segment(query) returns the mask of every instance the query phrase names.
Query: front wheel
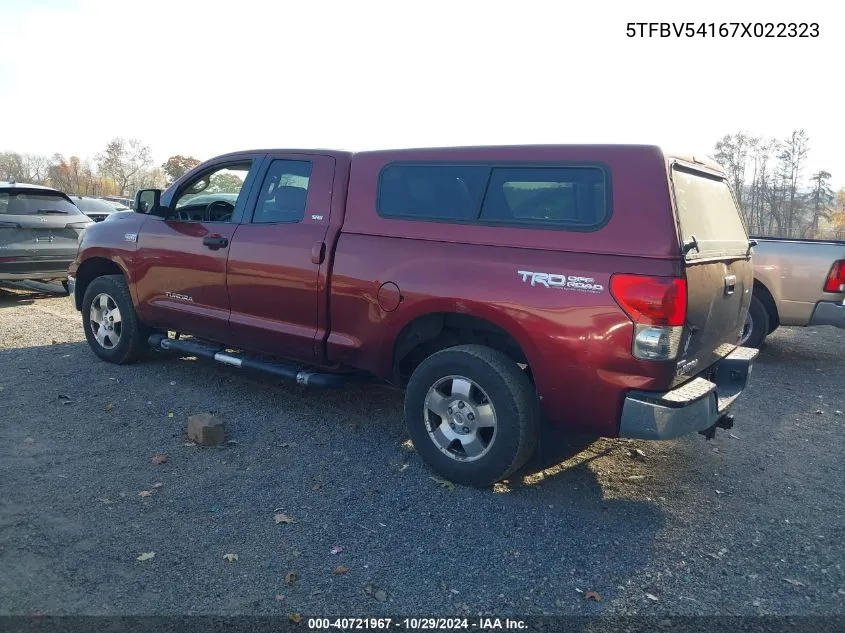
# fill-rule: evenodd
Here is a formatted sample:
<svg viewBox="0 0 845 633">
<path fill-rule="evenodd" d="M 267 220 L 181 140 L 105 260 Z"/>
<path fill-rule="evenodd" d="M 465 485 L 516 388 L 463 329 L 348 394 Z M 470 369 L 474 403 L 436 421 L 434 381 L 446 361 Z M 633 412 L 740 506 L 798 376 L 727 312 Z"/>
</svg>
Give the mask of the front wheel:
<svg viewBox="0 0 845 633">
<path fill-rule="evenodd" d="M 525 372 L 503 353 L 480 345 L 462 345 L 442 350 L 425 359 L 412 374 L 405 393 L 405 417 L 409 433 L 418 453 L 431 469 L 450 481 L 469 486 L 487 486 L 506 478 L 525 464 L 536 446 L 540 413 L 537 395 Z"/>
<path fill-rule="evenodd" d="M 141 357 L 146 349 L 145 328 L 138 318 L 125 280 L 122 275 L 106 275 L 97 278 L 90 283 L 85 292 L 82 305 L 83 328 L 89 345 L 94 353 L 104 361 L 117 364 L 129 364 Z"/>
</svg>

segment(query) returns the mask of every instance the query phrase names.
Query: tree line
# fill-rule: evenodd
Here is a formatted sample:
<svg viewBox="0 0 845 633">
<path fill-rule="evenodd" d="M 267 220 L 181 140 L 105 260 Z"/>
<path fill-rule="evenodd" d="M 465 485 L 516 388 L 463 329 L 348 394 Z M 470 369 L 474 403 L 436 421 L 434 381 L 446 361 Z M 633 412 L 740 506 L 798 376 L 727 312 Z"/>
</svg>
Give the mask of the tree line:
<svg viewBox="0 0 845 633">
<path fill-rule="evenodd" d="M 136 190 L 146 188 L 164 188 L 202 161 L 193 157 L 177 155 L 171 157 L 161 165 L 155 165 L 150 147 L 139 140 L 115 137 L 103 149 L 92 158 L 81 158 L 75 155 L 68 158 L 58 153 L 51 156 L 11 152 L 0 152 L 0 180 L 12 179 L 17 182 L 50 186 L 69 194 L 95 197 L 110 196 L 133 197 Z"/>
<path fill-rule="evenodd" d="M 807 175 L 807 165 L 810 148 L 808 136 L 803 129 L 797 129 L 786 139 L 763 138 L 741 131 L 723 136 L 715 145 L 712 157 L 725 169 L 749 233 L 754 235 L 795 238 L 845 238 L 845 187 L 835 194 L 831 186 L 831 173 L 822 169 Z M 73 195 L 132 197 L 137 189 L 154 187 L 163 188 L 200 163 L 200 159 L 176 154 L 159 166 L 154 163 L 150 147 L 139 140 L 115 137 L 94 158 L 66 157 L 59 153 L 49 156 L 0 151 L 0 178 L 51 186 Z"/>
<path fill-rule="evenodd" d="M 832 173 L 822 169 L 807 175 L 807 166 L 810 149 L 809 139 L 804 129 L 796 129 L 785 139 L 774 139 L 755 136 L 743 131 L 725 135 L 716 143 L 712 157 L 723 167 L 727 174 L 749 233 L 753 235 L 792 238 L 827 239 L 845 239 L 845 187 L 834 193 L 831 184 Z"/>
</svg>

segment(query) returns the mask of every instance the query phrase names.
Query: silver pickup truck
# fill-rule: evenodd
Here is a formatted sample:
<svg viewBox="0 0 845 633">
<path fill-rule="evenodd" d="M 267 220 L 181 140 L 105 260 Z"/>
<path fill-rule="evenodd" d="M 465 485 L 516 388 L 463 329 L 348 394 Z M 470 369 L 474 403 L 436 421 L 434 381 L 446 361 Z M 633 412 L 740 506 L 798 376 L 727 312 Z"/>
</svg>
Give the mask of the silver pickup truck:
<svg viewBox="0 0 845 633">
<path fill-rule="evenodd" d="M 845 328 L 845 241 L 827 241 L 753 237 L 756 244 L 753 249 L 754 287 L 749 312 L 740 343 L 745 346 L 760 347 L 767 336 L 780 326 L 805 326 L 828 325 Z"/>
</svg>

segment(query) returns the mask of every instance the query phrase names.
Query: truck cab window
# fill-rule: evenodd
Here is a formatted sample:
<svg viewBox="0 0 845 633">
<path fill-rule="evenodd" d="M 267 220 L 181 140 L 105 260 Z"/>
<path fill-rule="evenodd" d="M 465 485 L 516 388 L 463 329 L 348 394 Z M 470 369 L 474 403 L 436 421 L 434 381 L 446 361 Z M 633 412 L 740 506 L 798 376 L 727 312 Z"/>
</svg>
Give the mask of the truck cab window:
<svg viewBox="0 0 845 633">
<path fill-rule="evenodd" d="M 174 206 L 175 212 L 174 219 L 186 221 L 211 222 L 231 222 L 237 202 L 251 166 L 251 162 L 224 165 L 211 172 L 207 172 L 197 177 L 180 190 Z"/>
<path fill-rule="evenodd" d="M 269 168 L 262 184 L 253 219 L 253 223 L 295 223 L 301 221 L 305 214 L 308 190 L 312 167 L 311 161 L 274 160 Z"/>
</svg>

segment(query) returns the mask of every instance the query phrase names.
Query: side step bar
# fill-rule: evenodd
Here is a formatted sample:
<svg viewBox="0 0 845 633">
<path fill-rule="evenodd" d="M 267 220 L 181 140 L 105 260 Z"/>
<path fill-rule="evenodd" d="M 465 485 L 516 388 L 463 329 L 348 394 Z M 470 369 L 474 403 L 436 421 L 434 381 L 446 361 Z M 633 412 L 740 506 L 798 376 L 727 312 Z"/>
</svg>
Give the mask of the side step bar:
<svg viewBox="0 0 845 633">
<path fill-rule="evenodd" d="M 148 343 L 155 350 L 175 351 L 208 359 L 236 367 L 275 375 L 287 379 L 295 380 L 299 385 L 327 388 L 338 388 L 344 386 L 349 379 L 347 375 L 298 370 L 297 367 L 278 362 L 263 361 L 240 354 L 227 353 L 222 346 L 197 342 L 189 340 L 176 340 L 161 334 L 154 334 L 149 337 Z"/>
</svg>

